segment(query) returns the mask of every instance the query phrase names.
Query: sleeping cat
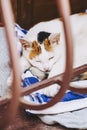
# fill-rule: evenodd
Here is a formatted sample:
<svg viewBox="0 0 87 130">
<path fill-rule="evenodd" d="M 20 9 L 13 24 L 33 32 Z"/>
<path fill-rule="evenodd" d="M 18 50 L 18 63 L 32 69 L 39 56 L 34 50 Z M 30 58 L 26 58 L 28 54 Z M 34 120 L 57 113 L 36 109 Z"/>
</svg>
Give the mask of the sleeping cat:
<svg viewBox="0 0 87 130">
<path fill-rule="evenodd" d="M 43 72 L 47 72 L 49 74 L 48 77 L 49 78 L 53 76 L 61 73 L 64 72 L 65 66 L 65 44 L 64 33 L 62 23 L 63 22 L 59 20 L 61 19 L 57 19 L 46 22 L 42 22 L 38 24 L 31 28 L 25 38 L 25 47 L 23 53 L 24 56 L 30 63 L 33 66 L 37 68 Z M 72 30 L 74 45 L 74 59 L 73 68 L 80 66 L 84 64 L 87 64 L 87 15 L 86 13 L 80 14 L 82 13 L 78 14 L 77 14 L 70 16 Z M 60 88 L 61 87 L 56 84 L 55 84 L 43 89 L 43 93 L 47 95 L 48 96 L 54 96 L 59 90 Z M 48 38 L 43 41 L 42 44 L 38 43 L 37 40 L 37 35 L 40 31 L 44 31 L 52 33 L 51 34 Z"/>
<path fill-rule="evenodd" d="M 56 75 L 64 72 L 65 66 L 65 43 L 64 32 L 62 22 L 60 19 L 56 19 L 46 22 L 42 22 L 38 24 L 31 28 L 25 38 L 26 39 L 22 39 L 21 41 L 23 48 L 23 55 L 24 59 L 28 61 L 29 65 L 33 66 L 37 70 L 36 75 L 39 70 L 40 73 L 40 71 L 48 74 L 48 78 L 52 77 Z M 73 45 L 74 49 L 74 59 L 73 68 L 86 64 L 87 64 L 87 14 L 83 13 L 85 14 L 77 14 L 70 16 L 71 25 L 73 37 L 73 41 L 74 41 Z M 53 96 L 59 91 L 60 87 L 59 85 L 55 84 L 54 84 L 47 87 L 42 90 L 45 95 L 49 96 Z M 50 33 L 50 35 L 45 39 L 40 42 L 38 42 L 37 38 L 37 34 L 42 31 L 45 31 Z M 25 66 L 24 68 L 26 68 Z"/>
</svg>

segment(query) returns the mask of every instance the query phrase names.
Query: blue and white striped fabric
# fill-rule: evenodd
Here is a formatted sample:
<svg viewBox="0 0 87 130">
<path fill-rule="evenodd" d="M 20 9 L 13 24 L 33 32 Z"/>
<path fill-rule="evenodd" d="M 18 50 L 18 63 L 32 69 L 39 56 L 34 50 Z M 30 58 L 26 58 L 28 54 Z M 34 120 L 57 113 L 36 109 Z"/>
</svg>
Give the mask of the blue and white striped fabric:
<svg viewBox="0 0 87 130">
<path fill-rule="evenodd" d="M 17 24 L 15 24 L 15 29 L 16 35 L 18 39 L 23 38 L 27 33 L 29 31 L 22 28 Z"/>
<path fill-rule="evenodd" d="M 42 104 L 50 101 L 51 99 L 51 97 L 48 97 L 41 92 L 42 91 L 39 91 L 35 92 L 32 94 L 25 96 L 25 98 L 26 100 L 34 102 L 38 104 L 42 103 Z M 37 77 L 33 76 L 29 70 L 28 70 L 22 75 L 23 83 L 23 87 L 31 87 L 31 85 L 40 81 Z M 87 96 L 87 94 L 81 94 L 70 91 L 66 92 L 68 93 L 65 93 L 64 97 L 59 101 L 61 102 L 65 102 L 78 99 L 86 98 Z"/>
<path fill-rule="evenodd" d="M 15 33 L 17 38 L 17 49 L 20 56 L 22 55 L 22 50 L 23 52 L 21 44 L 19 39 L 24 38 L 28 31 L 29 30 L 26 30 L 22 28 L 17 24 L 15 22 L 15 27 L 14 25 L 15 29 Z"/>
<path fill-rule="evenodd" d="M 32 101 L 39 104 L 39 103 L 43 103 L 42 104 L 50 101 L 51 99 L 51 97 L 48 97 L 40 92 L 41 91 L 37 92 L 39 91 L 35 92 L 32 94 L 25 96 L 25 99 L 29 101 Z M 66 93 L 65 93 L 64 97 L 59 101 L 61 102 L 65 102 L 78 99 L 86 98 L 87 96 L 87 94 L 80 94 L 75 92 L 69 91 Z M 28 87 L 33 84 L 39 82 L 39 81 L 36 77 L 32 76 L 33 77 L 28 77 L 24 78 L 23 83 L 23 87 Z"/>
</svg>

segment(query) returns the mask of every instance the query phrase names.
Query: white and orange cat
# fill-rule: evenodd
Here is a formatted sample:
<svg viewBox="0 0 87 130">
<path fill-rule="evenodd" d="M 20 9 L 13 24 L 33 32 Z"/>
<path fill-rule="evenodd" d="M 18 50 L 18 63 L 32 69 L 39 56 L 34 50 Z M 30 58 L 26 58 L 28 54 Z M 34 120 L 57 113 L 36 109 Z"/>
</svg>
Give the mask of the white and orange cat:
<svg viewBox="0 0 87 130">
<path fill-rule="evenodd" d="M 57 19 L 46 22 L 42 22 L 38 24 L 31 28 L 25 38 L 21 40 L 21 41 L 23 48 L 23 56 L 21 62 L 22 68 L 23 70 L 31 66 L 34 68 L 30 70 L 36 75 L 39 75 L 41 72 L 46 74 L 47 72 L 49 78 L 61 73 L 64 72 L 65 64 L 65 41 L 63 27 L 62 22 L 60 19 Z M 73 68 L 86 64 L 87 64 L 87 14 L 76 14 L 71 16 L 70 17 L 72 31 L 73 37 L 74 44 L 73 42 L 74 52 L 74 59 Z M 61 87 L 56 84 L 55 84 L 43 89 L 43 93 L 47 95 L 48 96 L 54 96 L 59 90 L 60 88 Z M 42 44 L 37 41 L 37 34 L 42 31 L 45 31 L 51 33 L 42 43 Z M 42 76 L 41 78 L 43 79 Z"/>
</svg>

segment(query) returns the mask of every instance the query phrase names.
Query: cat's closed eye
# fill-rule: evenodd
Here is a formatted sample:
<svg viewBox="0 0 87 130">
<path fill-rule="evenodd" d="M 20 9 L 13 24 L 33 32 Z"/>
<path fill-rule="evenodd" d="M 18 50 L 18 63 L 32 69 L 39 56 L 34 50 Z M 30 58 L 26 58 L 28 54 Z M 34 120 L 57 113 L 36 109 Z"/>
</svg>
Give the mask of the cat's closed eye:
<svg viewBox="0 0 87 130">
<path fill-rule="evenodd" d="M 53 56 L 48 59 L 50 60 L 54 58 L 55 57 Z M 41 61 L 40 60 L 36 60 L 36 62 L 40 63 Z"/>
<path fill-rule="evenodd" d="M 48 59 L 50 60 L 54 58 L 55 57 L 53 56 Z"/>
<path fill-rule="evenodd" d="M 36 62 L 40 63 L 41 61 L 40 60 L 36 60 Z"/>
</svg>

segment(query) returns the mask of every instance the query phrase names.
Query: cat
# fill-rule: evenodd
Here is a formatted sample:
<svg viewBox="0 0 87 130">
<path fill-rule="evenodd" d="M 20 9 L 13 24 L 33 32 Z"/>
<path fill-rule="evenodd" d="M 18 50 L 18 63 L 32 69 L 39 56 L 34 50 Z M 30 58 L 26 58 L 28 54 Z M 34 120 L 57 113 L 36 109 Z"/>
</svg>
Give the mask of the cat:
<svg viewBox="0 0 87 130">
<path fill-rule="evenodd" d="M 65 43 L 64 32 L 62 22 L 60 19 L 56 19 L 46 22 L 42 22 L 38 24 L 31 28 L 25 38 L 26 40 L 29 44 L 30 46 L 32 43 L 34 44 L 33 46 L 34 48 L 38 48 L 38 50 L 37 54 L 31 47 L 25 49 L 24 51 L 24 55 L 26 58 L 32 65 L 33 66 L 39 69 L 44 72 L 48 72 L 49 73 L 48 78 L 53 77 L 53 76 L 61 73 L 64 72 L 65 66 Z M 74 45 L 73 43 L 74 49 L 74 59 L 73 68 L 80 66 L 84 64 L 87 64 L 87 50 L 86 52 L 87 44 L 87 14 L 85 13 L 78 13 L 80 14 L 75 14 L 70 16 L 71 26 L 73 37 Z M 48 42 L 46 38 L 42 44 L 37 43 L 37 38 L 37 34 L 41 31 L 45 31 L 50 33 L 54 35 L 54 33 L 58 34 L 57 36 L 57 40 L 52 40 L 52 35 L 48 36 Z M 43 93 L 47 95 L 48 96 L 53 96 L 59 91 L 60 87 L 59 85 L 55 84 L 43 89 Z M 36 42 L 30 42 L 32 41 L 36 41 Z M 32 53 L 35 52 L 35 54 Z M 46 44 L 44 43 L 47 42 Z M 29 56 L 30 54 L 30 58 Z M 33 51 L 30 51 L 31 50 Z"/>
<path fill-rule="evenodd" d="M 27 60 L 32 67 L 36 68 L 37 72 L 36 71 L 36 75 L 38 75 L 38 71 L 44 73 L 42 74 L 47 73 L 48 75 L 49 76 L 46 78 L 50 78 L 54 76 L 64 72 L 65 68 L 65 40 L 63 26 L 62 20 L 58 19 L 56 19 L 49 21 L 45 22 L 41 22 L 30 29 L 25 37 L 25 38 L 20 40 L 22 44 L 23 48 L 23 56 L 25 60 Z M 72 31 L 73 41 L 74 55 L 74 59 L 73 68 L 75 68 L 82 65 L 87 64 L 87 14 L 85 13 L 82 14 L 78 13 L 80 14 L 75 14 L 70 16 L 71 27 Z M 52 97 L 58 92 L 61 86 L 57 85 L 58 84 L 54 84 L 47 87 L 42 90 L 43 94 Z M 37 34 L 42 31 L 44 31 L 49 33 L 48 37 L 40 42 L 38 42 L 37 35 Z M 25 66 L 24 68 L 26 68 Z"/>
</svg>

